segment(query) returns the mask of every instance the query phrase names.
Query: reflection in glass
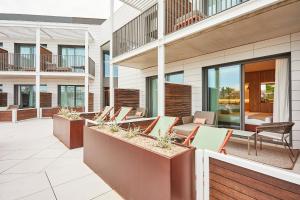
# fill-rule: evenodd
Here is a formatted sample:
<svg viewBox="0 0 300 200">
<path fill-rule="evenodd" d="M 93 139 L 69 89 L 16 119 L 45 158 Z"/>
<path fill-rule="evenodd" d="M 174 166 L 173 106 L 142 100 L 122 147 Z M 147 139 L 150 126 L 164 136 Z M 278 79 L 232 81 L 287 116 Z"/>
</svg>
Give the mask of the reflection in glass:
<svg viewBox="0 0 300 200">
<path fill-rule="evenodd" d="M 84 86 L 65 85 L 60 85 L 58 89 L 60 99 L 59 100 L 59 105 L 62 107 L 83 107 L 84 105 Z"/>
<path fill-rule="evenodd" d="M 241 71 L 241 65 L 236 65 L 234 66 L 227 67 L 213 68 L 208 70 L 208 107 L 209 111 L 213 111 L 217 113 L 218 123 L 218 127 L 236 128 L 240 128 L 241 119 L 240 118 L 240 105 Z"/>
</svg>

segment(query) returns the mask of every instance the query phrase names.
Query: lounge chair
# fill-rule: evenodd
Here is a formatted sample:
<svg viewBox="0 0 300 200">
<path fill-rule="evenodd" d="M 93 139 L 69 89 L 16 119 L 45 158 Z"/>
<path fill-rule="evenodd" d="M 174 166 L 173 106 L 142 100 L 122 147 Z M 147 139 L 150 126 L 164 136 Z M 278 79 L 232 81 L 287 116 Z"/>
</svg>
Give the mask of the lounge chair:
<svg viewBox="0 0 300 200">
<path fill-rule="evenodd" d="M 144 108 L 137 108 L 134 114 L 135 115 L 130 115 L 125 118 L 128 120 L 137 119 L 144 118 L 146 115 L 146 109 Z"/>
<path fill-rule="evenodd" d="M 133 108 L 131 107 L 121 107 L 113 116 L 110 120 L 111 121 L 116 121 L 114 122 L 118 123 L 126 119 L 127 116 Z"/>
<path fill-rule="evenodd" d="M 99 119 L 105 120 L 109 118 L 109 115 L 111 111 L 113 108 L 112 106 L 106 106 L 102 112 L 100 112 L 97 116 L 96 114 L 96 118 L 101 118 Z"/>
<path fill-rule="evenodd" d="M 191 133 L 188 137 L 184 142 L 183 144 L 188 145 L 190 145 L 200 149 L 205 149 L 217 152 L 222 153 L 222 152 L 226 154 L 225 147 L 232 134 L 233 131 L 231 130 L 226 129 L 222 128 L 217 128 L 205 126 L 199 126 L 201 127 L 197 128 L 193 131 Z M 192 142 L 190 142 L 192 138 L 193 138 Z"/>
<path fill-rule="evenodd" d="M 148 135 L 155 137 L 159 137 L 161 133 L 162 134 L 170 134 L 172 129 L 177 122 L 178 122 L 179 118 L 177 117 L 159 116 L 148 126 L 148 128 L 142 133 Z"/>
</svg>

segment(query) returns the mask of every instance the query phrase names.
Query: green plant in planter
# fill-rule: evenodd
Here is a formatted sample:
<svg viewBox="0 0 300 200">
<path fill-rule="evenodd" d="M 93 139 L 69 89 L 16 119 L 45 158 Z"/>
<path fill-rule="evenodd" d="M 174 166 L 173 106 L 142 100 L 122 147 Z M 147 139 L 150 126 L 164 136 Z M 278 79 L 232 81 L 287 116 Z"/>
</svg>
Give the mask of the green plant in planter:
<svg viewBox="0 0 300 200">
<path fill-rule="evenodd" d="M 128 130 L 125 134 L 125 137 L 129 139 L 133 138 L 139 135 L 141 131 L 140 132 L 140 127 L 133 127 L 135 128 L 130 128 L 129 131 Z"/>
<path fill-rule="evenodd" d="M 113 123 L 109 125 L 110 129 L 111 132 L 116 133 L 114 132 L 119 132 L 121 128 L 120 128 L 116 122 Z"/>
<path fill-rule="evenodd" d="M 67 116 L 70 112 L 71 111 L 67 108 L 61 108 L 58 113 L 58 115 L 63 115 L 61 116 L 67 117 Z"/>
<path fill-rule="evenodd" d="M 81 119 L 80 115 L 81 114 L 73 110 L 72 110 L 68 113 L 67 113 L 66 117 L 71 120 L 77 120 Z"/>
<path fill-rule="evenodd" d="M 97 127 L 101 129 L 102 128 L 104 128 L 105 122 L 103 119 L 98 117 L 99 118 L 95 118 L 94 120 L 97 124 Z"/>
<path fill-rule="evenodd" d="M 159 132 L 159 137 L 157 137 L 157 140 L 154 145 L 163 149 L 171 149 L 172 143 L 172 142 L 174 139 L 174 135 L 172 134 L 166 134 L 168 133 L 161 135 L 160 133 L 160 129 Z"/>
</svg>

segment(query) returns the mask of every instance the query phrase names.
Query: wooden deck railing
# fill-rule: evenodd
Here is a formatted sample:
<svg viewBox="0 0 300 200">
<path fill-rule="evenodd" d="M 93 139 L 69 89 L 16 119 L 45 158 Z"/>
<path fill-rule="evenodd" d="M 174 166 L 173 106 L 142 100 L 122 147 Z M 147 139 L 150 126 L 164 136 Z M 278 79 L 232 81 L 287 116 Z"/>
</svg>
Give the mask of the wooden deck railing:
<svg viewBox="0 0 300 200">
<path fill-rule="evenodd" d="M 35 54 L 26 54 L 8 53 L 0 53 L 0 71 L 35 71 Z"/>
<path fill-rule="evenodd" d="M 197 199 L 211 200 L 218 199 L 287 199 L 285 200 L 300 199 L 300 175 L 286 170 L 274 167 L 237 157 L 226 155 L 205 150 L 196 150 L 196 183 Z"/>
</svg>

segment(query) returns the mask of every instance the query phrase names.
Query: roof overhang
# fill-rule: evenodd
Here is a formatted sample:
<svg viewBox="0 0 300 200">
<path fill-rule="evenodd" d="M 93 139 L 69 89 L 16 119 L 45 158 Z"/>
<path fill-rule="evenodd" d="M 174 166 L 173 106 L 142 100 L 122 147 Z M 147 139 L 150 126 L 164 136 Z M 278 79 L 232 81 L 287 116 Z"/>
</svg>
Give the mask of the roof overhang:
<svg viewBox="0 0 300 200">
<path fill-rule="evenodd" d="M 10 21 L 0 21 L 0 40 L 35 40 L 36 36 L 36 32 L 37 28 L 40 28 L 40 32 L 41 42 L 46 41 L 52 40 L 75 41 L 85 41 L 85 34 L 88 30 L 88 28 L 83 26 L 64 26 L 46 25 L 36 24 L 14 23 Z M 93 36 L 89 33 L 89 39 L 93 41 Z"/>
<path fill-rule="evenodd" d="M 122 2 L 140 11 L 144 11 L 156 3 L 157 3 L 157 0 L 119 0 Z"/>
</svg>

